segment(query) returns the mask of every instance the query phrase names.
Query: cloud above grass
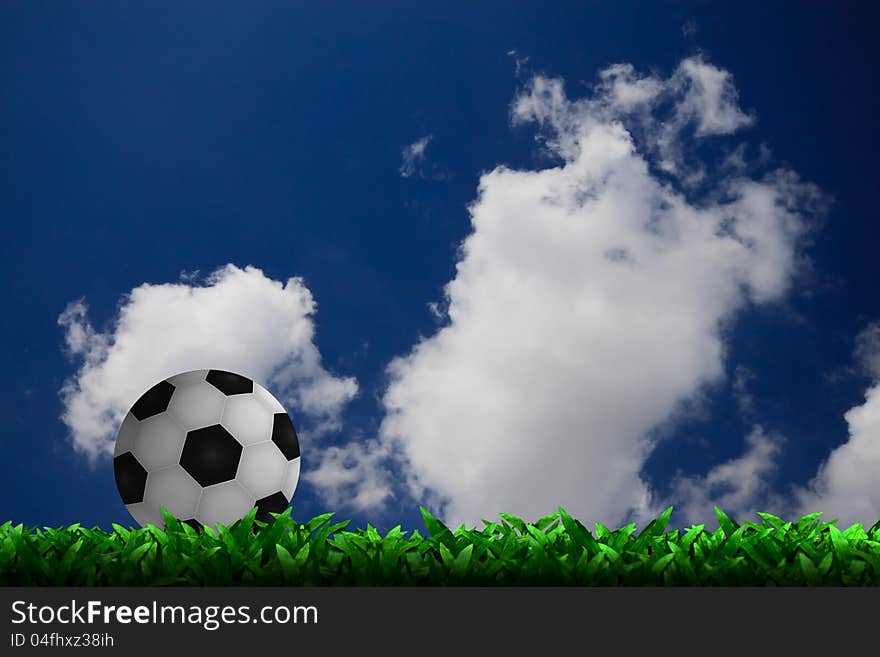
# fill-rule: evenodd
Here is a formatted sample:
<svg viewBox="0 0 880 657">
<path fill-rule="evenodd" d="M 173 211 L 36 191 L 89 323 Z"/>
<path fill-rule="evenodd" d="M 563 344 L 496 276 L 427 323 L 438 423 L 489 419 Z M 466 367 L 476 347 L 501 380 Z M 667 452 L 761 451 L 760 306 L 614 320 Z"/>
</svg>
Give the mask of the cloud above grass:
<svg viewBox="0 0 880 657">
<path fill-rule="evenodd" d="M 655 442 L 651 431 L 670 419 L 681 406 L 724 375 L 724 327 L 749 305 L 776 302 L 789 290 L 803 262 L 803 242 L 821 194 L 791 171 L 780 169 L 751 178 L 699 156 L 698 147 L 711 139 L 728 138 L 754 121 L 740 106 L 730 74 L 697 57 L 685 59 L 668 78 L 639 73 L 630 64 L 616 64 L 602 71 L 588 97 L 570 100 L 560 79 L 535 75 L 511 103 L 513 127 L 536 127 L 539 144 L 552 164 L 522 171 L 499 166 L 481 176 L 475 201 L 469 207 L 472 230 L 460 247 L 455 276 L 444 288 L 444 325 L 389 364 L 384 416 L 373 451 L 376 464 L 390 464 L 405 475 L 404 493 L 429 504 L 446 522 L 473 525 L 504 510 L 534 520 L 561 505 L 585 520 L 615 525 L 625 519 L 648 519 L 659 509 L 640 471 Z M 701 482 L 680 484 L 703 490 L 758 465 L 750 455 L 737 468 L 711 473 Z M 770 453 L 774 443 L 761 432 L 752 434 L 750 454 Z M 356 493 L 359 476 L 346 482 Z"/>
<path fill-rule="evenodd" d="M 789 501 L 782 495 L 776 493 L 772 484 L 786 440 L 778 434 L 769 434 L 757 424 L 746 438 L 746 448 L 743 455 L 713 466 L 707 474 L 698 476 L 685 476 L 678 474 L 674 477 L 669 502 L 675 505 L 680 524 L 684 526 L 702 523 L 711 531 L 718 527 L 717 519 L 711 512 L 715 504 L 732 517 L 758 520 L 757 512 L 782 513 Z"/>
<path fill-rule="evenodd" d="M 376 440 L 362 441 L 355 440 L 340 446 L 329 446 L 323 449 L 316 467 L 304 473 L 303 478 L 319 492 L 326 503 L 334 507 L 349 508 L 359 512 L 381 510 L 385 508 L 390 498 L 394 497 L 393 485 L 395 477 L 388 465 L 390 454 L 387 448 Z"/>
<path fill-rule="evenodd" d="M 213 368 L 243 373 L 267 386 L 286 406 L 298 424 L 303 443 L 340 426 L 340 412 L 359 390 L 355 378 L 336 376 L 324 369 L 314 338 L 314 316 L 317 304 L 301 278 L 291 278 L 285 283 L 270 279 L 255 267 L 240 268 L 230 264 L 214 272 L 200 284 L 193 274 L 176 283 L 140 285 L 125 296 L 109 328 L 101 332 L 91 325 L 85 300 L 71 302 L 57 320 L 64 332 L 67 351 L 78 367 L 61 389 L 63 408 L 62 420 L 68 427 L 74 448 L 93 460 L 112 453 L 115 434 L 123 417 L 141 394 L 157 382 L 182 371 Z"/>
<path fill-rule="evenodd" d="M 871 377 L 871 382 L 865 393 L 864 403 L 848 410 L 844 415 L 848 428 L 848 440 L 831 451 L 827 459 L 821 463 L 814 478 L 805 486 L 795 488 L 798 515 L 819 511 L 823 512 L 823 520 L 838 519 L 838 527 L 846 527 L 858 522 L 870 526 L 880 518 L 880 485 L 877 480 L 880 469 L 880 322 L 871 323 L 857 336 L 855 355 L 863 371 Z"/>
</svg>

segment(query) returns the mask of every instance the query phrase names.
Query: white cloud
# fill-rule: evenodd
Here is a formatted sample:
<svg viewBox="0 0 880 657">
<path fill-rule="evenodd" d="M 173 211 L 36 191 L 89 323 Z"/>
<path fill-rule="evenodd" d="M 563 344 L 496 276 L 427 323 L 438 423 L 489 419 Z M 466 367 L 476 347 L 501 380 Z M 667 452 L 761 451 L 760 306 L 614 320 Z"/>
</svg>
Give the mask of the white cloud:
<svg viewBox="0 0 880 657">
<path fill-rule="evenodd" d="M 746 171 L 748 166 L 748 163 L 746 159 L 746 144 L 739 144 L 735 149 L 726 156 L 723 162 L 723 166 L 729 169 L 733 172 L 742 173 Z"/>
<path fill-rule="evenodd" d="M 292 278 L 284 284 L 266 277 L 258 268 L 227 265 L 208 277 L 203 286 L 189 282 L 141 285 L 125 296 L 111 328 L 105 332 L 96 331 L 89 322 L 84 301 L 72 302 L 59 318 L 71 356 L 80 362 L 77 370 L 60 391 L 64 405 L 63 420 L 70 430 L 74 447 L 93 459 L 111 452 L 118 424 L 141 393 L 157 382 L 182 371 L 206 368 L 226 369 L 247 375 L 267 386 L 285 404 L 300 428 L 303 419 L 305 428 L 301 433 L 305 442 L 330 429 L 338 428 L 341 408 L 357 394 L 356 379 L 333 376 L 321 366 L 321 357 L 313 341 L 315 304 L 302 279 Z"/>
<path fill-rule="evenodd" d="M 363 442 L 353 441 L 341 446 L 332 446 L 322 449 L 318 466 L 304 474 L 304 479 L 316 489 L 330 506 L 344 506 L 358 511 L 382 509 L 389 498 L 394 496 L 391 488 L 392 476 L 386 466 L 389 455 L 387 447 L 374 440 Z"/>
<path fill-rule="evenodd" d="M 613 105 L 623 111 L 629 111 L 654 102 L 663 90 L 663 83 L 654 76 L 647 77 L 639 76 L 632 65 L 627 63 L 614 64 L 600 72 L 601 86 L 602 91 Z"/>
<path fill-rule="evenodd" d="M 677 177 L 687 188 L 702 183 L 706 175 L 705 164 L 701 162 L 688 162 L 684 152 L 686 141 L 682 133 L 692 128 L 694 138 L 699 139 L 712 136 L 729 135 L 754 123 L 754 117 L 743 112 L 738 105 L 738 93 L 729 72 L 709 64 L 702 56 L 697 55 L 684 59 L 670 78 L 663 83 L 663 92 L 658 99 L 671 101 L 672 107 L 656 129 L 650 120 L 646 134 L 647 147 L 656 151 L 658 168 Z"/>
<path fill-rule="evenodd" d="M 785 440 L 777 434 L 767 435 L 761 426 L 755 426 L 746 438 L 747 448 L 743 456 L 715 465 L 705 476 L 686 476 L 678 475 L 673 479 L 670 501 L 684 518 L 682 525 L 705 523 L 710 531 L 718 527 L 717 519 L 712 511 L 713 505 L 717 505 L 731 517 L 758 521 L 757 512 L 780 513 L 786 504 L 784 498 L 773 492 L 770 480 L 777 470 L 779 457 Z"/>
<path fill-rule="evenodd" d="M 705 62 L 700 56 L 684 59 L 673 77 L 672 84 L 685 94 L 677 104 L 677 114 L 682 121 L 692 120 L 696 122 L 696 136 L 702 136 L 731 134 L 744 127 L 751 125 L 754 121 L 754 117 L 748 115 L 739 108 L 737 91 L 730 73 Z"/>
<path fill-rule="evenodd" d="M 550 130 L 542 136 L 550 151 L 566 160 L 574 159 L 579 151 L 579 134 L 596 120 L 607 126 L 625 120 L 643 155 L 652 157 L 652 163 L 667 173 L 676 176 L 687 188 L 700 183 L 706 175 L 705 162 L 688 162 L 685 153 L 689 138 L 702 139 L 707 137 L 731 134 L 754 123 L 754 117 L 743 112 L 738 105 L 738 93 L 728 72 L 712 65 L 698 55 L 683 60 L 669 78 L 663 79 L 654 74 L 640 75 L 630 63 L 616 63 L 601 71 L 592 98 L 570 102 L 565 96 L 562 80 L 537 76 L 533 78 L 528 93 L 519 95 L 512 107 L 513 123 L 536 122 Z"/>
<path fill-rule="evenodd" d="M 860 366 L 867 374 L 880 381 L 880 322 L 873 322 L 860 332 L 856 339 L 856 358 Z"/>
<path fill-rule="evenodd" d="M 410 177 L 417 172 L 419 164 L 424 161 L 426 148 L 432 139 L 432 135 L 428 134 L 415 142 L 405 147 L 402 151 L 402 163 L 399 171 L 401 176 L 405 178 Z"/>
<path fill-rule="evenodd" d="M 862 331 L 856 340 L 856 355 L 861 365 L 875 379 L 865 394 L 865 402 L 849 410 L 844 416 L 848 426 L 849 436 L 847 442 L 832 450 L 827 460 L 820 465 L 816 475 L 806 486 L 795 489 L 799 515 L 821 511 L 825 520 L 838 519 L 837 527 L 845 527 L 857 522 L 869 527 L 880 519 L 880 485 L 877 480 L 880 469 L 880 323 L 874 322 Z"/>
<path fill-rule="evenodd" d="M 625 64 L 603 72 L 590 99 L 568 100 L 561 80 L 538 76 L 512 103 L 513 123 L 537 122 L 546 146 L 561 163 L 546 169 L 514 171 L 502 166 L 481 176 L 477 198 L 470 207 L 472 232 L 462 244 L 454 278 L 445 288 L 447 324 L 389 365 L 390 384 L 383 398 L 386 412 L 378 440 L 406 473 L 408 493 L 428 503 L 448 522 L 475 524 L 502 511 L 536 519 L 561 505 L 586 520 L 614 524 L 626 516 L 644 519 L 658 509 L 639 473 L 652 446 L 648 434 L 723 373 L 724 344 L 720 327 L 749 303 L 773 302 L 785 293 L 798 269 L 800 240 L 806 229 L 800 206 L 818 194 L 787 171 L 755 180 L 717 170 L 715 188 L 697 201 L 689 201 L 672 179 L 657 179 L 649 165 L 668 152 L 685 153 L 688 139 L 728 133 L 750 122 L 737 106 L 729 74 L 696 58 L 685 61 L 669 79 L 638 75 Z M 748 458 L 737 472 L 755 466 Z M 764 447 L 760 436 L 752 450 Z"/>
</svg>

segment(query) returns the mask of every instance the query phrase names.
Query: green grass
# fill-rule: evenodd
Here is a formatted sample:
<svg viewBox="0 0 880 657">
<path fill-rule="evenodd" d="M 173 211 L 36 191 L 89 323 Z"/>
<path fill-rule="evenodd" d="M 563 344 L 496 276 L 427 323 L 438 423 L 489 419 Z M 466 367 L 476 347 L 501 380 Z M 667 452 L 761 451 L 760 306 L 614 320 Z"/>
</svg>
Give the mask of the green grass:
<svg viewBox="0 0 880 657">
<path fill-rule="evenodd" d="M 290 518 L 290 509 L 267 525 L 254 521 L 254 513 L 227 528 L 196 530 L 166 515 L 166 531 L 153 527 L 135 530 L 115 525 L 113 533 L 75 526 L 34 530 L 7 522 L 0 526 L 0 585 L 77 585 L 96 586 L 151 585 L 469 585 L 729 586 L 880 585 L 880 520 L 867 533 L 859 523 L 841 532 L 832 522 L 818 522 L 819 512 L 789 523 L 769 514 L 759 514 L 763 523 L 736 523 L 715 506 L 720 528 L 710 533 L 700 524 L 685 530 L 666 531 L 672 506 L 637 534 L 635 523 L 612 531 L 596 522 L 594 534 L 562 509 L 533 523 L 502 513 L 500 523 L 488 522 L 482 530 L 459 528 L 453 531 L 421 509 L 429 536 L 402 532 L 399 526 L 382 535 L 372 526 L 347 532 L 348 521 L 333 524 L 330 512 L 302 523 Z"/>
</svg>

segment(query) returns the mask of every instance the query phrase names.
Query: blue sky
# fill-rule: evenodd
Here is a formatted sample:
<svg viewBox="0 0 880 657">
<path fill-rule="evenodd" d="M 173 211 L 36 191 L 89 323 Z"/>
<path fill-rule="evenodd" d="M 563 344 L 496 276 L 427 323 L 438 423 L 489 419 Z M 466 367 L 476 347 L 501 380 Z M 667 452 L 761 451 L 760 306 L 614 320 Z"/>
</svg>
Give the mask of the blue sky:
<svg viewBox="0 0 880 657">
<path fill-rule="evenodd" d="M 677 505 L 673 523 L 711 522 L 711 503 L 732 507 L 733 513 L 820 511 L 849 522 L 873 523 L 880 514 L 880 492 L 871 475 L 880 465 L 878 334 L 877 132 L 869 9 L 741 3 L 734 5 L 534 3 L 424 6 L 322 3 L 321 8 L 192 3 L 139 11 L 131 5 L 20 2 L 0 7 L 3 53 L 0 69 L 0 212 L 4 218 L 2 324 L 4 448 L 3 516 L 32 525 L 130 523 L 114 486 L 106 434 L 134 390 L 152 386 L 159 371 L 232 362 L 264 380 L 303 428 L 303 477 L 294 499 L 294 516 L 304 518 L 331 509 L 361 525 L 419 527 L 418 502 L 451 521 L 471 523 L 502 510 L 534 519 L 561 504 L 589 523 L 644 519 L 668 502 Z M 740 220 L 740 241 L 698 234 L 697 225 Z M 767 194 L 786 199 L 786 212 L 759 203 Z M 615 257 L 587 259 L 604 238 Z M 638 227 L 657 210 L 659 233 Z M 444 286 L 452 281 L 453 304 L 444 303 Z M 174 342 L 185 334 L 205 348 Z M 197 300 L 209 288 L 221 302 Z M 613 155 L 629 139 L 634 151 Z"/>
</svg>

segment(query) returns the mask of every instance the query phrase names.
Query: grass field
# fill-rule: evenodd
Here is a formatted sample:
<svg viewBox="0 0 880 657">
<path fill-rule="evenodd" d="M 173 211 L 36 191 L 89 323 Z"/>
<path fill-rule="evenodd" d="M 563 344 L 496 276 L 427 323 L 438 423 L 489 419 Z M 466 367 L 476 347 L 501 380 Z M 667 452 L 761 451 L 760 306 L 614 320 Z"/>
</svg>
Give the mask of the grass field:
<svg viewBox="0 0 880 657">
<path fill-rule="evenodd" d="M 867 533 L 859 523 L 841 532 L 832 522 L 819 522 L 819 512 L 789 523 L 769 514 L 760 514 L 762 523 L 735 522 L 715 506 L 720 528 L 710 533 L 700 524 L 685 530 L 666 531 L 672 507 L 636 534 L 634 523 L 612 531 L 597 523 L 593 532 L 562 510 L 530 524 L 507 514 L 480 530 L 461 527 L 453 531 L 421 509 L 429 536 L 393 529 L 382 535 L 372 526 L 348 532 L 349 521 L 333 523 L 330 512 L 302 523 L 290 518 L 290 508 L 267 525 L 254 521 L 254 513 L 229 527 L 195 529 L 166 515 L 166 530 L 151 527 L 134 530 L 115 525 L 113 533 L 78 526 L 32 529 L 7 522 L 0 526 L 0 585 L 75 585 L 98 586 L 147 585 L 390 585 L 394 586 L 457 585 L 732 586 L 880 585 L 880 520 Z"/>
</svg>

